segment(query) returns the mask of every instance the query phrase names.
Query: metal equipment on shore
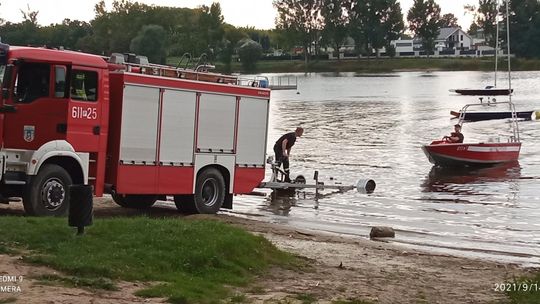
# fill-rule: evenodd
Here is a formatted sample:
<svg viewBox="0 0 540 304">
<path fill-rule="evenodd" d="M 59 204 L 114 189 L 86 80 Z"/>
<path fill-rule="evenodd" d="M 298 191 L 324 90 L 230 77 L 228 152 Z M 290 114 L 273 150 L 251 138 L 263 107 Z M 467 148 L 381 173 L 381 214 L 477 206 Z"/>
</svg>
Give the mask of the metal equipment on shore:
<svg viewBox="0 0 540 304">
<path fill-rule="evenodd" d="M 359 193 L 368 194 L 373 193 L 376 187 L 375 181 L 371 179 L 359 179 L 355 185 L 344 185 L 336 182 L 332 183 L 326 183 L 319 180 L 319 172 L 315 170 L 313 178 L 314 182 L 312 183 L 308 183 L 305 177 L 301 175 L 298 176 L 293 180 L 289 182 L 285 182 L 286 173 L 280 169 L 278 163 L 273 161 L 273 157 L 269 157 L 267 161 L 271 166 L 272 174 L 269 182 L 261 182 L 258 188 L 274 189 L 273 195 L 295 195 L 298 190 L 309 189 L 315 189 L 315 198 L 316 202 L 320 198 L 319 191 L 326 190 L 335 190 L 339 193 L 350 191 L 356 189 Z"/>
</svg>

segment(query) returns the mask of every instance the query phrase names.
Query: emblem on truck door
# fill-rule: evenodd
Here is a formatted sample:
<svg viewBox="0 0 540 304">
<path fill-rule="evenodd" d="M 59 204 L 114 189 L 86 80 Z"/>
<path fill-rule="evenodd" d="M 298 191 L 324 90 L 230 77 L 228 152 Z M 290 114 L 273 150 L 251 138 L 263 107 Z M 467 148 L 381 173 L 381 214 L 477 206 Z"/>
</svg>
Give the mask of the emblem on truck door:
<svg viewBox="0 0 540 304">
<path fill-rule="evenodd" d="M 24 140 L 27 142 L 31 142 L 34 140 L 35 136 L 35 126 L 26 126 L 25 124 L 24 128 L 24 132 L 23 137 L 24 135 Z"/>
</svg>

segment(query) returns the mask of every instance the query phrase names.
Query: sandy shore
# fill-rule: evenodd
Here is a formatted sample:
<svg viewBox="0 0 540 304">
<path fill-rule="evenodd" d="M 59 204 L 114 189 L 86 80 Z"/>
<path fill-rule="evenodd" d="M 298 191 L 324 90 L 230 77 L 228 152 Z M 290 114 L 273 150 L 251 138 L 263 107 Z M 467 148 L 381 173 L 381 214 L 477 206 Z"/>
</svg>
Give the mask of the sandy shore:
<svg viewBox="0 0 540 304">
<path fill-rule="evenodd" d="M 300 230 L 269 223 L 225 215 L 211 216 L 195 216 L 215 218 L 244 228 L 256 234 L 262 234 L 280 249 L 300 255 L 309 260 L 314 269 L 302 272 L 274 269 L 257 278 L 253 285 L 237 291 L 246 295 L 252 303 L 302 303 L 298 298 L 306 296 L 318 303 L 330 303 L 335 300 L 364 301 L 376 303 L 504 303 L 508 300 L 503 293 L 495 291 L 495 285 L 532 271 L 514 265 L 431 253 L 409 249 L 379 241 L 372 241 L 361 238 L 351 238 Z M 140 283 L 119 282 L 120 290 L 113 292 L 97 292 L 82 289 L 40 285 L 36 278 L 43 274 L 56 273 L 51 269 L 29 265 L 17 257 L 0 255 L 0 275 L 12 275 L 21 276 L 25 279 L 18 283 L 22 292 L 0 293 L 0 301 L 7 299 L 22 303 L 161 303 L 165 299 L 142 299 L 132 294 L 145 286 Z M 96 217 L 140 214 L 140 211 L 124 209 L 105 199 L 96 200 Z M 21 215 L 22 211 L 18 203 L 7 206 L 0 205 L 0 215 Z M 182 216 L 171 209 L 153 208 L 149 216 Z"/>
</svg>

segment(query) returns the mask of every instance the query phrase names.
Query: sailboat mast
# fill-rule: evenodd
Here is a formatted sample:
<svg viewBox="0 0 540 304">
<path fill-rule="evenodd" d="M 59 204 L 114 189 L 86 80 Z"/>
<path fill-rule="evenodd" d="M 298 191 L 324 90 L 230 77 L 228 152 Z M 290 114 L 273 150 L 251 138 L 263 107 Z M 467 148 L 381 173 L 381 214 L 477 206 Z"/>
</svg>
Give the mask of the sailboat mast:
<svg viewBox="0 0 540 304">
<path fill-rule="evenodd" d="M 509 99 L 511 103 L 511 99 L 512 93 L 511 95 L 512 90 L 511 73 L 511 64 L 510 43 L 510 23 L 509 18 L 510 20 L 509 9 L 509 0 L 506 0 L 506 17 L 507 25 L 506 23 L 507 39 L 507 50 L 508 70 L 508 81 Z"/>
<path fill-rule="evenodd" d="M 509 103 L 512 113 L 512 122 L 514 137 L 513 135 L 514 141 L 520 142 L 519 128 L 517 120 L 517 115 L 515 110 L 515 106 L 512 102 L 512 88 L 511 69 L 511 65 L 510 42 L 510 25 L 509 0 L 505 0 L 506 4 L 506 21 L 507 43 L 507 49 L 508 71 L 508 81 Z"/>
<path fill-rule="evenodd" d="M 496 1 L 496 6 L 495 4 L 497 14 L 496 14 L 495 18 L 496 28 L 496 37 L 495 56 L 495 63 L 494 82 L 494 87 L 497 87 L 497 79 L 498 65 L 498 61 L 499 41 L 499 32 L 498 13 L 498 1 Z"/>
</svg>

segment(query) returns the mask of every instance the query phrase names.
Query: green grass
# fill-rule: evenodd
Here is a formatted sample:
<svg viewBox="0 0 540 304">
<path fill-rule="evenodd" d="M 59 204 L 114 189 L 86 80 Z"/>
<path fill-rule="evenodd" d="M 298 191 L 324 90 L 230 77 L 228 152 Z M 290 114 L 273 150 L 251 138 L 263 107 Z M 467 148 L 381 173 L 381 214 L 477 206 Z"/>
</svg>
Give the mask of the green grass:
<svg viewBox="0 0 540 304">
<path fill-rule="evenodd" d="M 253 235 L 241 229 L 216 221 L 209 220 L 175 219 L 123 218 L 97 220 L 83 237 L 74 236 L 74 230 L 68 228 L 66 219 L 44 218 L 2 217 L 0 247 L 20 249 L 30 253 L 25 256 L 25 261 L 52 267 L 78 279 L 49 278 L 49 281 L 59 281 L 63 283 L 94 287 L 104 278 L 114 280 L 159 282 L 146 289 L 139 291 L 138 295 L 146 297 L 167 297 L 172 303 L 213 303 L 231 296 L 231 290 L 226 286 L 246 286 L 254 274 L 260 273 L 274 265 L 285 267 L 299 267 L 303 262 L 291 255 L 278 250 L 268 241 L 262 237 Z"/>
<path fill-rule="evenodd" d="M 370 58 L 339 60 L 324 60 L 312 61 L 306 66 L 303 60 L 261 61 L 257 62 L 257 70 L 251 72 L 266 73 L 320 72 L 349 72 L 372 73 L 384 73 L 396 71 L 421 70 L 471 71 L 492 71 L 494 68 L 494 62 L 492 57 L 485 57 L 481 58 L 385 58 L 378 59 L 374 58 Z M 540 70 L 540 60 L 536 59 L 530 59 L 512 58 L 512 70 Z M 239 62 L 232 62 L 231 71 L 227 71 L 224 64 L 217 62 L 216 67 L 217 71 L 224 72 L 232 72 L 241 73 L 245 72 Z M 500 57 L 499 68 L 502 71 L 506 71 L 506 60 Z M 171 57 L 166 61 L 172 65 L 176 65 L 179 59 L 175 57 Z"/>
<path fill-rule="evenodd" d="M 17 251 L 5 245 L 0 242 L 0 254 L 13 254 Z"/>
<path fill-rule="evenodd" d="M 516 279 L 506 283 L 513 284 L 518 287 L 511 286 L 509 290 L 506 291 L 507 296 L 511 299 L 511 303 L 520 304 L 536 304 L 540 303 L 540 271 L 535 276 L 528 278 L 522 278 Z M 526 291 L 523 290 L 526 285 L 528 288 L 533 287 L 533 289 Z"/>
</svg>

